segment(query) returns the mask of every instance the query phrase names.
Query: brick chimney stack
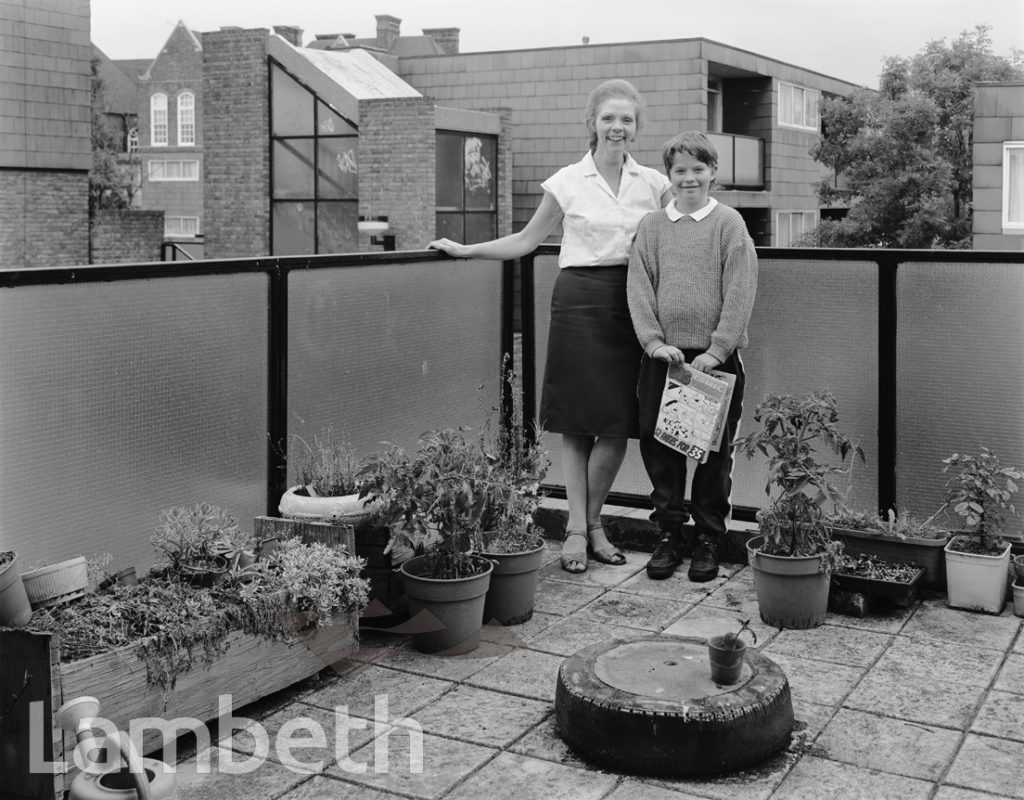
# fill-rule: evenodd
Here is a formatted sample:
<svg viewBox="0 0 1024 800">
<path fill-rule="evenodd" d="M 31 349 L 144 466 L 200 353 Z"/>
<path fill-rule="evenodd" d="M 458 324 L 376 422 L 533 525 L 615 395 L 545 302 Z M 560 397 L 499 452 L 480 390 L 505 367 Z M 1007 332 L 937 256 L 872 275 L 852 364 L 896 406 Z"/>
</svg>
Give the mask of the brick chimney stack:
<svg viewBox="0 0 1024 800">
<path fill-rule="evenodd" d="M 303 30 L 297 26 L 285 25 L 277 25 L 273 26 L 273 32 L 283 38 L 295 47 L 302 47 L 302 38 Z"/>
<path fill-rule="evenodd" d="M 423 34 L 434 39 L 436 43 L 440 46 L 445 54 L 451 55 L 455 55 L 459 53 L 459 42 L 460 28 L 454 27 L 438 28 L 423 29 Z"/>
<path fill-rule="evenodd" d="M 395 17 L 387 15 L 376 15 L 377 27 L 376 43 L 378 47 L 388 52 L 395 40 L 399 37 L 401 20 Z"/>
</svg>

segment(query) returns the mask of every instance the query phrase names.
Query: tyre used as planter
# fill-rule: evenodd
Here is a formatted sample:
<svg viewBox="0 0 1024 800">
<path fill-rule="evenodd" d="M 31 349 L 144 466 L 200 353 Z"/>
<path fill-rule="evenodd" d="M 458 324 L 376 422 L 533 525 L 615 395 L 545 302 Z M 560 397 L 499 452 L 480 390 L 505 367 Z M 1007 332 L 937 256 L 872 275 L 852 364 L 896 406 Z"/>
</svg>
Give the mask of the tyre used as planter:
<svg viewBox="0 0 1024 800">
<path fill-rule="evenodd" d="M 827 614 L 830 574 L 828 569 L 822 570 L 822 559 L 817 556 L 805 556 L 797 557 L 768 555 L 759 551 L 764 537 L 758 536 L 747 541 L 748 560 L 753 572 L 755 589 L 762 621 L 777 628 L 796 629 L 806 629 L 819 626 L 824 622 Z"/>
<path fill-rule="evenodd" d="M 28 623 L 32 615 L 32 609 L 18 567 L 18 554 L 12 550 L 0 554 L 0 558 L 6 562 L 0 568 L 0 626 L 21 627 Z"/>
<path fill-rule="evenodd" d="M 794 721 L 789 682 L 780 667 L 762 654 L 748 649 L 738 685 L 723 687 L 710 679 L 707 644 L 702 638 L 661 635 L 608 640 L 583 649 L 565 660 L 558 671 L 555 705 L 559 733 L 573 750 L 602 770 L 645 775 L 713 775 L 742 769 L 763 760 L 787 747 Z"/>
<path fill-rule="evenodd" d="M 951 549 L 956 541 L 955 537 L 945 547 L 947 587 L 947 604 L 952 607 L 997 614 L 1001 613 L 1006 601 L 1011 547 L 1007 544 L 1004 551 L 997 555 L 990 555 L 961 552 Z"/>
<path fill-rule="evenodd" d="M 494 620 L 503 625 L 522 624 L 533 617 L 538 570 L 542 567 L 545 546 L 542 539 L 534 549 L 520 553 L 482 553 L 483 557 L 493 562 L 494 566 L 486 596 L 483 619 L 487 622 Z"/>
<path fill-rule="evenodd" d="M 34 609 L 47 607 L 70 601 L 84 595 L 88 589 L 88 571 L 86 559 L 83 555 L 51 565 L 45 566 L 23 573 L 22 578 L 30 603 Z"/>
<path fill-rule="evenodd" d="M 483 620 L 485 599 L 494 565 L 485 559 L 477 558 L 481 571 L 477 574 L 466 578 L 450 579 L 429 578 L 426 574 L 430 556 L 416 556 L 402 563 L 400 568 L 408 601 L 411 626 L 421 631 L 413 634 L 412 641 L 415 648 L 424 653 L 460 654 L 470 652 L 478 646 Z"/>
<path fill-rule="evenodd" d="M 312 497 L 304 486 L 295 486 L 288 489 L 283 495 L 279 505 L 279 511 L 283 517 L 292 519 L 325 521 L 337 524 L 348 524 L 358 528 L 369 522 L 377 512 L 377 504 L 370 498 L 360 498 L 358 494 L 342 496 L 332 496 Z"/>
</svg>

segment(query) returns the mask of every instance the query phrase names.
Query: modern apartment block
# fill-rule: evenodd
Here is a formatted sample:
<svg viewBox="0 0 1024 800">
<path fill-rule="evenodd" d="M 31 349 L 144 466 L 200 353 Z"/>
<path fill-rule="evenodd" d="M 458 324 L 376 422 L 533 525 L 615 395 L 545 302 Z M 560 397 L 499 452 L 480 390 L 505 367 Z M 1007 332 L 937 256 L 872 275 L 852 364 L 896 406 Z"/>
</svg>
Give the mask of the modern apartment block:
<svg viewBox="0 0 1024 800">
<path fill-rule="evenodd" d="M 973 249 L 1004 250 L 1024 250 L 1024 82 L 982 83 L 976 86 L 974 100 L 973 164 Z"/>
<path fill-rule="evenodd" d="M 788 246 L 817 224 L 821 212 L 813 185 L 825 172 L 807 153 L 820 134 L 819 103 L 823 97 L 850 94 L 856 84 L 709 40 L 684 39 L 404 57 L 399 60 L 399 75 L 422 93 L 450 106 L 483 109 L 499 106 L 511 109 L 513 161 L 514 225 L 522 227 L 539 203 L 541 182 L 560 167 L 579 159 L 587 147 L 582 117 L 586 94 L 603 80 L 616 77 L 628 79 L 644 94 L 648 121 L 633 152 L 641 164 L 661 168 L 660 148 L 664 141 L 681 130 L 698 129 L 712 132 L 720 157 L 717 198 L 741 211 L 758 245 Z"/>
</svg>

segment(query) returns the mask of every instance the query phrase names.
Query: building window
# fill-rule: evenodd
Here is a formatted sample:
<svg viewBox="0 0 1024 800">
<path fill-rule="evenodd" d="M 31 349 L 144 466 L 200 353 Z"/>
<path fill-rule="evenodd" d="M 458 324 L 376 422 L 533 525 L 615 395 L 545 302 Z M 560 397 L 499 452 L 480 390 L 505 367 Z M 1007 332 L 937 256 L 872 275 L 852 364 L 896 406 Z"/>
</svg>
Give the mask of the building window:
<svg viewBox="0 0 1024 800">
<path fill-rule="evenodd" d="M 722 101 L 723 93 L 723 85 L 720 79 L 709 77 L 707 81 L 707 117 L 708 121 L 707 130 L 710 132 L 721 132 L 723 129 L 723 105 Z"/>
<path fill-rule="evenodd" d="M 170 181 L 199 181 L 199 162 L 195 160 L 149 160 L 147 173 L 149 181 L 157 182 Z"/>
<path fill-rule="evenodd" d="M 165 229 L 164 236 L 168 238 L 195 237 L 199 235 L 199 218 L 187 216 L 165 216 Z"/>
<path fill-rule="evenodd" d="M 158 92 L 151 97 L 151 146 L 167 146 L 168 142 L 168 114 L 167 95 Z"/>
<path fill-rule="evenodd" d="M 799 247 L 801 237 L 814 230 L 817 224 L 817 211 L 784 211 L 777 214 L 777 247 Z"/>
<path fill-rule="evenodd" d="M 1002 225 L 1003 229 L 1009 232 L 1024 234 L 1024 142 L 1017 141 L 1003 143 L 1003 184 Z"/>
<path fill-rule="evenodd" d="M 352 122 L 340 115 L 273 61 L 270 72 L 271 104 L 271 196 L 272 204 L 271 225 L 272 251 L 273 255 L 358 252 L 358 130 Z"/>
<path fill-rule="evenodd" d="M 818 132 L 819 127 L 819 113 L 820 91 L 780 82 L 779 87 L 779 125 Z"/>
<path fill-rule="evenodd" d="M 486 241 L 497 237 L 497 176 L 496 171 L 497 137 L 446 131 L 438 131 L 437 136 L 437 161 L 435 194 L 436 210 L 436 236 L 450 238 L 468 244 Z"/>
<path fill-rule="evenodd" d="M 195 96 L 190 92 L 183 92 L 177 96 L 177 104 L 178 146 L 195 146 Z"/>
</svg>

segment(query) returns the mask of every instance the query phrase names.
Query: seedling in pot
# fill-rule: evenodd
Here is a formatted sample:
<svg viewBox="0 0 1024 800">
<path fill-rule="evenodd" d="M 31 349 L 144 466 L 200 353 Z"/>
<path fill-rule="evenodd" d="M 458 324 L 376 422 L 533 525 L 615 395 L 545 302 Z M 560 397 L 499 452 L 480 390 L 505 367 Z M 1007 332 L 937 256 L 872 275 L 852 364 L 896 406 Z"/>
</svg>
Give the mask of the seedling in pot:
<svg viewBox="0 0 1024 800">
<path fill-rule="evenodd" d="M 741 624 L 740 630 L 733 632 L 728 632 L 719 637 L 715 637 L 717 646 L 726 649 L 740 649 L 746 645 L 740 640 L 740 636 L 744 633 L 748 633 L 752 638 L 752 644 L 757 644 L 757 637 L 755 631 L 749 628 L 750 619 L 738 620 Z"/>
</svg>

